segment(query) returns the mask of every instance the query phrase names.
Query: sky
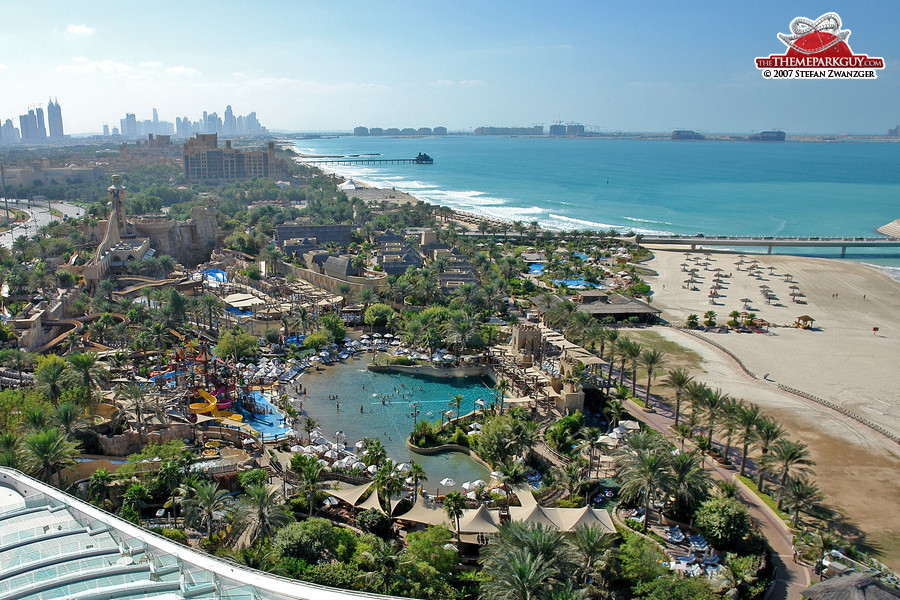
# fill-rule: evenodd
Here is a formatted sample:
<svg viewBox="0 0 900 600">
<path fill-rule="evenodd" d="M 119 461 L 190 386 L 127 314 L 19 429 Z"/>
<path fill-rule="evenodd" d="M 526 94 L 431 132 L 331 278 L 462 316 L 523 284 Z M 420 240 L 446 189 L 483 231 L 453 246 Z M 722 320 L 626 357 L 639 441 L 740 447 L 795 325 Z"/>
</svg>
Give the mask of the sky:
<svg viewBox="0 0 900 600">
<path fill-rule="evenodd" d="M 782 129 L 790 133 L 882 133 L 900 122 L 900 4 L 896 0 L 820 2 L 681 0 L 535 2 L 530 0 L 379 1 L 220 1 L 0 1 L 0 119 L 13 118 L 56 97 L 61 105 L 67 134 L 100 132 L 104 123 L 117 127 L 127 111 L 147 120 L 155 107 L 163 121 L 186 115 L 196 121 L 204 110 L 223 115 L 227 104 L 240 116 L 255 110 L 262 124 L 273 130 L 310 131 L 349 130 L 358 125 L 384 127 L 447 127 L 451 130 L 469 130 L 482 125 L 513 126 L 577 122 L 599 131 L 668 131 L 682 127 L 710 133 Z M 874 81 L 810 81 L 766 80 L 755 67 L 754 57 L 785 53 L 777 37 L 797 15 L 814 19 L 829 10 L 840 14 L 854 53 L 883 57 L 887 65 Z"/>
</svg>

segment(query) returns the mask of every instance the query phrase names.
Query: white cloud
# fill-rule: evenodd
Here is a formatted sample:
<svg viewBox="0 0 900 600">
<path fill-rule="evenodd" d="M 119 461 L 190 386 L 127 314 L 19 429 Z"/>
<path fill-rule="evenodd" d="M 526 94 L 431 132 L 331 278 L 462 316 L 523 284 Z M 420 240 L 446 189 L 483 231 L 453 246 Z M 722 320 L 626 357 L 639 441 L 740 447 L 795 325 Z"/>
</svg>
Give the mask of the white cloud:
<svg viewBox="0 0 900 600">
<path fill-rule="evenodd" d="M 0 63 L 0 71 L 5 70 L 9 68 L 8 66 L 2 63 Z"/>
<path fill-rule="evenodd" d="M 96 30 L 84 24 L 77 25 L 75 24 L 71 24 L 67 26 L 67 31 L 71 34 L 78 36 L 87 36 L 92 35 Z"/>
<path fill-rule="evenodd" d="M 440 87 L 451 87 L 457 84 L 453 81 L 443 79 L 432 82 L 431 86 Z"/>
<path fill-rule="evenodd" d="M 135 68 L 126 64 L 110 60 L 90 61 L 84 57 L 77 57 L 73 59 L 73 64 L 57 66 L 57 71 L 66 74 L 90 74 L 95 73 L 112 74 L 121 74 L 133 72 Z"/>
<path fill-rule="evenodd" d="M 199 76 L 202 74 L 199 70 L 193 68 L 182 66 L 173 66 L 165 69 L 165 73 L 172 75 L 194 77 Z"/>
<path fill-rule="evenodd" d="M 145 62 L 138 63 L 140 67 L 146 69 L 158 69 L 162 67 L 162 63 L 158 61 L 149 61 Z"/>
</svg>

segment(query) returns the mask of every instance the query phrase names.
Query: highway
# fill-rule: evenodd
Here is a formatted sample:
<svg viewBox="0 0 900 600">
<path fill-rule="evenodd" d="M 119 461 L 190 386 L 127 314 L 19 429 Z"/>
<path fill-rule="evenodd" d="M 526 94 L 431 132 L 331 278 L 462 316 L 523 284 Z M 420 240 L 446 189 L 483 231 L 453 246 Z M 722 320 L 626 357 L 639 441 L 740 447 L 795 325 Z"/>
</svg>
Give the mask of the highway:
<svg viewBox="0 0 900 600">
<path fill-rule="evenodd" d="M 37 203 L 33 202 L 30 209 L 26 200 L 8 199 L 10 209 L 14 208 L 28 213 L 30 217 L 27 222 L 16 225 L 9 231 L 0 234 L 0 245 L 10 249 L 14 240 L 21 235 L 34 236 L 39 228 L 51 222 L 54 218 L 48 209 L 46 202 Z M 63 202 L 50 202 L 51 209 L 57 210 L 69 217 L 80 217 L 84 211 L 83 207 Z M 0 208 L 5 208 L 4 201 L 0 197 Z"/>
</svg>

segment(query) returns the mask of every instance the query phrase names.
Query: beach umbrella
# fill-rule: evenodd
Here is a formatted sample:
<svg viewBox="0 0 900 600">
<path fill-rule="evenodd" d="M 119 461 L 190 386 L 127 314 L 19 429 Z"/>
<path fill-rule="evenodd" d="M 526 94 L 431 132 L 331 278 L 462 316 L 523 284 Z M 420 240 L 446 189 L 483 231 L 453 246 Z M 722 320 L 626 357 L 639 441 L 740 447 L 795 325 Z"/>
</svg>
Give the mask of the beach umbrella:
<svg viewBox="0 0 900 600">
<path fill-rule="evenodd" d="M 355 449 L 360 450 L 364 448 L 365 447 L 365 443 L 362 441 L 358 441 L 354 446 Z"/>
<path fill-rule="evenodd" d="M 329 465 L 327 461 L 323 459 L 319 459 L 318 462 L 322 465 L 326 467 L 330 466 Z"/>
<path fill-rule="evenodd" d="M 385 338 L 391 339 L 394 337 L 391 333 L 387 333 L 382 336 Z"/>
<path fill-rule="evenodd" d="M 412 467 L 407 463 L 402 463 L 398 465 L 397 464 L 396 470 L 401 473 L 405 473 L 409 471 Z"/>
<path fill-rule="evenodd" d="M 471 481 L 467 481 L 463 483 L 461 487 L 465 490 L 467 490 L 467 491 L 474 487 Z"/>
<path fill-rule="evenodd" d="M 481 424 L 477 423 L 471 423 L 470 425 L 470 429 L 474 431 L 480 431 L 482 428 Z"/>
<path fill-rule="evenodd" d="M 456 483 L 454 479 L 448 477 L 443 479 L 439 482 L 441 486 L 450 487 L 452 487 L 456 485 Z"/>
<path fill-rule="evenodd" d="M 485 401 L 479 398 L 479 399 L 476 400 L 474 404 L 477 406 L 484 407 L 485 405 Z"/>
<path fill-rule="evenodd" d="M 471 500 L 475 500 L 477 499 L 477 495 L 475 491 L 471 491 L 466 494 L 466 498 Z"/>
<path fill-rule="evenodd" d="M 338 504 L 339 500 L 336 498 L 332 496 L 327 496 L 323 502 L 324 506 L 334 506 Z"/>
<path fill-rule="evenodd" d="M 335 451 L 333 450 L 329 450 L 324 453 L 324 457 L 330 459 L 334 459 L 338 458 L 339 454 Z"/>
<path fill-rule="evenodd" d="M 295 445 L 290 448 L 290 451 L 296 453 L 303 452 L 304 447 L 299 445 Z"/>
<path fill-rule="evenodd" d="M 378 333 L 374 333 L 373 336 L 375 338 L 381 338 L 383 337 L 382 334 Z"/>
<path fill-rule="evenodd" d="M 366 467 L 365 463 L 364 463 L 360 461 L 356 461 L 358 462 L 354 462 L 351 466 L 351 468 L 356 469 L 363 469 Z"/>
<path fill-rule="evenodd" d="M 482 486 L 486 486 L 487 484 L 486 482 L 480 479 L 477 479 L 472 482 L 472 489 L 478 488 L 478 487 Z"/>
<path fill-rule="evenodd" d="M 377 472 L 378 468 L 375 464 L 368 466 L 366 469 L 366 471 L 373 475 Z"/>
<path fill-rule="evenodd" d="M 363 335 L 362 335 L 360 339 L 364 340 L 368 340 L 371 338 L 367 335 L 365 334 Z"/>
<path fill-rule="evenodd" d="M 324 445 L 317 445 L 314 450 L 318 453 L 323 454 L 329 451 L 329 450 L 328 446 Z"/>
</svg>

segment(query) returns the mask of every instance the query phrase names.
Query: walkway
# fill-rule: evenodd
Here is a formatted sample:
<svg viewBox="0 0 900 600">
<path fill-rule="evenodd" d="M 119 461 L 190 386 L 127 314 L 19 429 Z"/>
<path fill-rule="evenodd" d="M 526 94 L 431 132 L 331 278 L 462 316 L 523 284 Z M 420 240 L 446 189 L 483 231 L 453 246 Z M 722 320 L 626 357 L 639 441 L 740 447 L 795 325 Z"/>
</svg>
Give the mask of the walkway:
<svg viewBox="0 0 900 600">
<path fill-rule="evenodd" d="M 748 506 L 750 515 L 758 524 L 761 531 L 768 541 L 774 553 L 773 560 L 776 571 L 776 583 L 767 600 L 800 600 L 802 591 L 811 585 L 810 570 L 802 564 L 793 562 L 793 533 L 781 519 L 753 493 L 748 491 L 738 482 L 740 499 Z M 656 400 L 652 404 L 656 412 L 648 413 L 630 400 L 625 403 L 633 416 L 677 444 L 677 439 L 671 433 L 670 427 L 674 425 L 674 410 Z M 716 480 L 732 481 L 735 471 L 721 467 L 717 462 L 709 460 L 706 465 Z M 740 455 L 735 448 L 729 456 L 734 463 L 739 463 Z"/>
</svg>

